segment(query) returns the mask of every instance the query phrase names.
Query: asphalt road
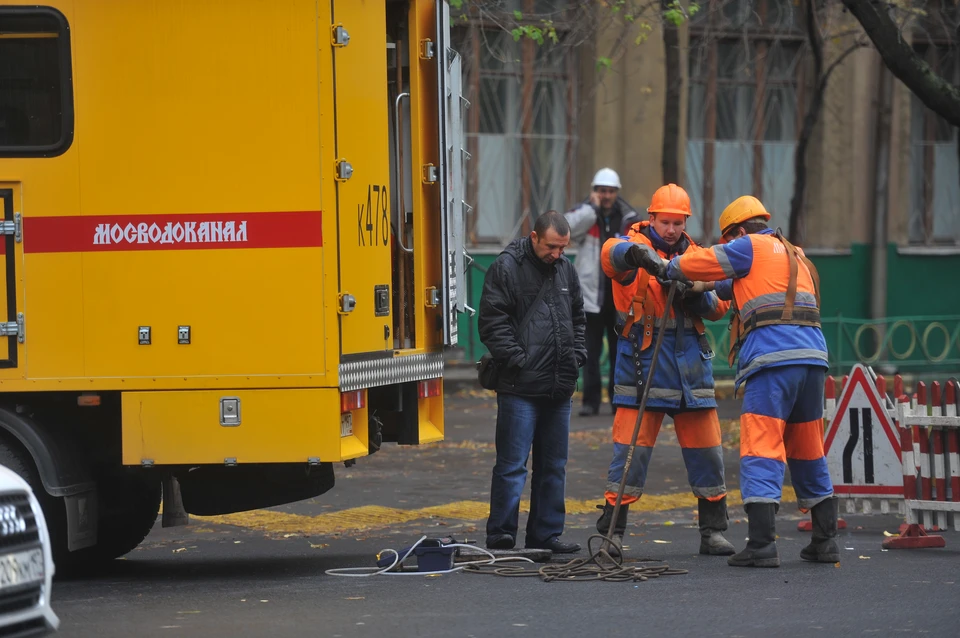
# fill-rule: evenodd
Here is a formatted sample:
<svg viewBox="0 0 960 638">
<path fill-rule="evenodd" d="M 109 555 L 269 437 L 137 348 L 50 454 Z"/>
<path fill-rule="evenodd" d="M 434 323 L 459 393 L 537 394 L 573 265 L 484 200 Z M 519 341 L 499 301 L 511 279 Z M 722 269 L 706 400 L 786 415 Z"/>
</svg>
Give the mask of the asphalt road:
<svg viewBox="0 0 960 638">
<path fill-rule="evenodd" d="M 668 425 L 662 431 L 641 512 L 632 512 L 626 543 L 628 560 L 651 559 L 689 572 L 638 583 L 546 583 L 537 578 L 514 578 L 462 573 L 438 576 L 384 576 L 349 578 L 326 575 L 327 569 L 373 565 L 378 550 L 407 546 L 425 534 L 481 542 L 494 450 L 495 401 L 465 392 L 448 400 L 446 442 L 418 448 L 390 446 L 348 468 L 338 467 L 336 488 L 317 499 L 250 514 L 195 520 L 189 527 L 161 529 L 159 522 L 143 545 L 96 576 L 55 582 L 52 603 L 62 622 L 60 635 L 111 637 L 190 636 L 216 637 L 265 636 L 640 636 L 899 635 L 960 636 L 960 533 L 946 532 L 946 549 L 882 551 L 884 532 L 895 532 L 902 520 L 898 515 L 845 516 L 849 527 L 841 533 L 842 560 L 838 566 L 803 563 L 798 553 L 809 537 L 795 528 L 801 517 L 794 503 L 784 502 L 778 524 L 782 568 L 766 570 L 730 568 L 723 558 L 699 556 L 694 501 L 689 494 L 679 449 Z M 609 456 L 609 415 L 574 420 L 568 470 L 566 539 L 583 542 L 592 534 Z M 740 549 L 747 535 L 741 507 L 732 506 L 729 539 Z M 737 452 L 733 444 L 725 455 L 731 500 L 737 502 Z M 735 416 L 736 402 L 724 402 L 722 416 Z"/>
</svg>

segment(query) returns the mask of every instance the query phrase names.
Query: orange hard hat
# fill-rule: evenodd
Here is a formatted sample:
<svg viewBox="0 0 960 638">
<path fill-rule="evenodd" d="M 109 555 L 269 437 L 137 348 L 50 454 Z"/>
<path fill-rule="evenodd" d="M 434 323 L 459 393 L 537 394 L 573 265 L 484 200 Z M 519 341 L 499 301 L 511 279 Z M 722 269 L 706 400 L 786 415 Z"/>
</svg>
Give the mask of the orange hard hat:
<svg viewBox="0 0 960 638">
<path fill-rule="evenodd" d="M 659 188 L 653 195 L 650 206 L 648 207 L 647 212 L 652 213 L 667 213 L 678 214 L 688 216 L 692 215 L 689 195 L 684 189 L 675 184 L 671 183 Z"/>
</svg>

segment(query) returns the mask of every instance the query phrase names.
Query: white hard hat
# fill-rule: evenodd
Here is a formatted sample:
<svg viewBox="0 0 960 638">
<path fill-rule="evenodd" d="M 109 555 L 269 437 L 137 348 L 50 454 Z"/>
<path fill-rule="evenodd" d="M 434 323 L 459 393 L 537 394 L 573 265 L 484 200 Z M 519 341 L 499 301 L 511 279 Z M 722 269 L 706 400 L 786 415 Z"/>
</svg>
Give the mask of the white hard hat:
<svg viewBox="0 0 960 638">
<path fill-rule="evenodd" d="M 609 168 L 602 168 L 594 176 L 591 186 L 593 187 L 602 186 L 613 187 L 619 189 L 622 187 L 617 172 Z"/>
</svg>

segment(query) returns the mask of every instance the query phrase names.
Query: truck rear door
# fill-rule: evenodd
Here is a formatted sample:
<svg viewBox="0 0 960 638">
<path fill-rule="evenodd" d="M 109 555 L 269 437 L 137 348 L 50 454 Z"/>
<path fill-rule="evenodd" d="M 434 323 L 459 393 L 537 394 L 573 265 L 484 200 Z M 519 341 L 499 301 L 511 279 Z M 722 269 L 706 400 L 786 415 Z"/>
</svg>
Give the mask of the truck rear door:
<svg viewBox="0 0 960 638">
<path fill-rule="evenodd" d="M 393 348 L 391 295 L 392 269 L 391 263 L 389 107 L 387 94 L 385 0 L 334 0 L 331 39 L 334 50 L 334 89 L 335 93 L 339 271 L 339 298 L 341 355 L 389 350 Z"/>
</svg>

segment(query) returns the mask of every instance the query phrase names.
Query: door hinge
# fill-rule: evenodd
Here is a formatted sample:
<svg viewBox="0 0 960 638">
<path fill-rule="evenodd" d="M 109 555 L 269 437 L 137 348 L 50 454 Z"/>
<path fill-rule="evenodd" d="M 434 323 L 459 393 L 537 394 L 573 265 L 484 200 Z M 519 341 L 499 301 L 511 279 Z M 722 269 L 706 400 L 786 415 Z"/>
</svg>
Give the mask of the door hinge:
<svg viewBox="0 0 960 638">
<path fill-rule="evenodd" d="M 20 213 L 15 213 L 13 221 L 6 221 L 0 222 L 0 234 L 7 235 L 14 235 L 14 239 L 19 244 L 22 240 L 22 218 Z"/>
<path fill-rule="evenodd" d="M 356 306 L 356 299 L 352 294 L 346 293 L 342 293 L 338 295 L 338 314 L 347 314 L 353 312 Z"/>
<path fill-rule="evenodd" d="M 340 24 L 332 25 L 332 46 L 337 47 L 344 47 L 350 42 L 350 36 L 347 30 Z"/>
<path fill-rule="evenodd" d="M 0 323 L 0 336 L 12 337 L 16 336 L 19 343 L 24 343 L 25 339 L 25 328 L 24 313 L 18 313 L 16 321 L 6 322 Z"/>
<path fill-rule="evenodd" d="M 432 164 L 427 164 L 422 167 L 422 179 L 423 183 L 428 184 L 432 184 L 437 182 L 438 176 L 438 170 L 436 166 Z"/>
<path fill-rule="evenodd" d="M 427 60 L 434 59 L 436 46 L 432 40 L 429 39 L 420 40 L 420 46 L 419 55 L 421 59 Z"/>
<path fill-rule="evenodd" d="M 344 159 L 336 161 L 336 179 L 339 181 L 345 181 L 350 179 L 354 170 L 351 164 Z"/>
</svg>

